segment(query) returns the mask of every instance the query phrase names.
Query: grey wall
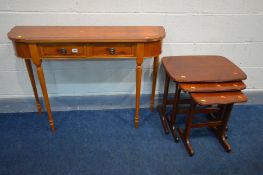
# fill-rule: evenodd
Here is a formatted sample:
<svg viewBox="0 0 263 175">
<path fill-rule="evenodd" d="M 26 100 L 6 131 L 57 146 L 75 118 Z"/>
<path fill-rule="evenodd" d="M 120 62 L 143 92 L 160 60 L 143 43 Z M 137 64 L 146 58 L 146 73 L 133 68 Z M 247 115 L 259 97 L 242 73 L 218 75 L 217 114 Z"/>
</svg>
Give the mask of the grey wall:
<svg viewBox="0 0 263 175">
<path fill-rule="evenodd" d="M 263 60 L 262 56 L 263 44 L 263 0 L 257 0 L 147 0 L 116 0 L 112 1 L 104 0 L 17 0 L 0 0 L 0 98 L 7 98 L 28 97 L 33 95 L 23 60 L 15 57 L 11 44 L 6 35 L 11 28 L 16 25 L 68 25 L 72 26 L 77 25 L 161 25 L 165 27 L 167 35 L 164 41 L 163 50 L 163 55 L 211 54 L 219 54 L 227 57 L 242 68 L 248 75 L 247 83 L 248 87 L 247 91 L 259 91 L 263 90 Z M 135 94 L 135 60 L 101 61 L 92 61 L 43 61 L 48 90 L 51 96 L 88 95 Z M 143 78 L 142 93 L 147 94 L 151 93 L 151 77 L 152 59 L 148 59 L 144 62 L 143 69 Z M 160 70 L 157 88 L 157 93 L 162 93 L 163 72 Z"/>
</svg>

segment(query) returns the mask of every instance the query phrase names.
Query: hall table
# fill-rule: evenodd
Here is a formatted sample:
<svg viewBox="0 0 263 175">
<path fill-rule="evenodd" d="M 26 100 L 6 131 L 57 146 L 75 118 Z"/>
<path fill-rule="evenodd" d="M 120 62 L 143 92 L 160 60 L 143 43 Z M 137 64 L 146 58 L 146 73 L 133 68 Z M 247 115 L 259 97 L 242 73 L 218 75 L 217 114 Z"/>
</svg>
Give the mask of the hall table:
<svg viewBox="0 0 263 175">
<path fill-rule="evenodd" d="M 36 86 L 31 64 L 31 60 L 36 68 L 39 81 L 42 91 L 46 108 L 48 115 L 48 119 L 51 131 L 55 131 L 54 123 L 43 71 L 42 66 L 42 60 L 55 60 L 96 59 L 119 59 L 123 58 L 127 59 L 132 58 L 136 60 L 136 96 L 135 127 L 138 128 L 139 118 L 141 82 L 142 72 L 142 65 L 145 57 L 149 57 L 154 58 L 153 67 L 152 92 L 150 106 L 151 110 L 153 110 L 157 75 L 159 62 L 159 56 L 161 53 L 162 41 L 165 36 L 165 29 L 161 26 L 14 26 L 8 34 L 8 38 L 13 41 L 14 48 L 17 56 L 24 59 L 26 64 L 27 69 L 33 90 L 35 98 L 36 105 L 39 113 L 41 113 L 41 106 L 39 100 Z M 93 75 L 88 76 L 96 76 L 96 71 Z"/>
</svg>

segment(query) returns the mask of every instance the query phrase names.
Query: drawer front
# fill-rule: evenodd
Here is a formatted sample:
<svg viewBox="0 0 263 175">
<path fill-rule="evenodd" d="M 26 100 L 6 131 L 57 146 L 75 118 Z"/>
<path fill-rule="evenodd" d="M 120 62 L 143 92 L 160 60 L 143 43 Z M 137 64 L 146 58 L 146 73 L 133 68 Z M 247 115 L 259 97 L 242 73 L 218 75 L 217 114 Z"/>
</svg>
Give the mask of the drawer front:
<svg viewBox="0 0 263 175">
<path fill-rule="evenodd" d="M 70 57 L 84 57 L 86 56 L 86 52 L 85 45 L 81 44 L 44 44 L 40 46 L 40 52 L 42 57 L 46 57 L 46 58 L 50 57 L 54 58 L 55 57 L 61 58 Z"/>
<path fill-rule="evenodd" d="M 91 47 L 91 55 L 95 57 L 132 57 L 135 55 L 134 52 L 134 46 L 131 44 L 122 44 L 110 43 L 112 44 L 106 43 L 104 43 L 99 44 L 93 44 Z"/>
</svg>

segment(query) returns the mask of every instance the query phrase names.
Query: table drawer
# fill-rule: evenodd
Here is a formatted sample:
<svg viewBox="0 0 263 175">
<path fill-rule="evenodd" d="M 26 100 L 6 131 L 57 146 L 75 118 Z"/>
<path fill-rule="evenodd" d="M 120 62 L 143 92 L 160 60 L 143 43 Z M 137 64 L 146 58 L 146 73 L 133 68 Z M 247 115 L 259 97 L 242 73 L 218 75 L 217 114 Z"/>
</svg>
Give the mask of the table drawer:
<svg viewBox="0 0 263 175">
<path fill-rule="evenodd" d="M 93 44 L 91 47 L 91 54 L 92 56 L 101 57 L 131 57 L 135 55 L 134 52 L 134 48 L 133 44 L 125 44 L 107 43 L 101 43 L 99 44 Z"/>
<path fill-rule="evenodd" d="M 83 44 L 42 44 L 40 47 L 41 58 L 42 57 L 58 57 L 62 58 L 65 57 L 84 57 L 86 56 L 86 52 L 85 45 Z"/>
</svg>

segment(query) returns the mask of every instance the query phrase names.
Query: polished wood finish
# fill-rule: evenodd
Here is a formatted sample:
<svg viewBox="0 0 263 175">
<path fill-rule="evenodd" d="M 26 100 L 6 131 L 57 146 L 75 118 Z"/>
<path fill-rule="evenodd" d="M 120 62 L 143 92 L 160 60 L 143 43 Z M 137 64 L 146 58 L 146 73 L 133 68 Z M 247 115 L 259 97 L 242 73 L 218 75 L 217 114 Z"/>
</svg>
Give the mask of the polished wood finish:
<svg viewBox="0 0 263 175">
<path fill-rule="evenodd" d="M 48 96 L 46 85 L 45 81 L 44 74 L 41 63 L 40 54 L 39 56 L 38 48 L 36 44 L 29 44 L 29 47 L 31 55 L 33 62 L 36 66 L 38 76 L 44 99 L 44 100 L 48 115 L 48 119 L 50 126 L 52 132 L 55 132 L 54 121 L 52 116 L 51 109 Z"/>
<path fill-rule="evenodd" d="M 152 112 L 154 109 L 154 100 L 156 88 L 156 84 L 158 71 L 159 65 L 159 57 L 154 57 L 153 69 L 152 88 L 152 93 L 150 103 L 150 108 Z"/>
<path fill-rule="evenodd" d="M 39 99 L 37 90 L 34 76 L 31 64 L 31 61 L 27 59 L 25 59 L 25 62 L 28 73 L 30 80 L 34 95 L 35 99 L 36 106 L 38 110 L 38 113 L 41 114 L 42 112 L 41 105 Z"/>
<path fill-rule="evenodd" d="M 187 114 L 187 118 L 185 128 L 178 128 L 178 133 L 184 144 L 186 149 L 190 156 L 194 155 L 194 151 L 190 141 L 190 132 L 192 128 L 197 128 L 208 127 L 214 130 L 220 142 L 228 153 L 231 151 L 231 147 L 226 138 L 227 123 L 229 119 L 231 112 L 234 103 L 242 103 L 247 101 L 247 97 L 240 90 L 245 89 L 246 85 L 241 80 L 246 79 L 246 74 L 231 62 L 225 58 L 220 56 L 177 56 L 173 57 L 167 57 L 163 58 L 163 63 L 166 74 L 165 87 L 164 92 L 163 107 L 159 110 L 161 114 L 160 117 L 167 116 L 166 111 L 166 105 L 170 104 L 174 105 L 172 111 L 170 118 L 166 117 L 167 124 L 162 123 L 165 132 L 168 124 L 174 138 L 176 141 L 177 137 L 175 130 L 177 114 Z M 174 99 L 169 101 L 167 98 L 169 80 L 173 80 L 176 84 L 176 89 Z M 209 114 L 207 122 L 193 123 L 194 114 L 203 113 Z M 181 93 L 182 91 L 189 94 L 190 98 L 185 100 L 181 99 Z M 186 109 L 187 110 L 179 108 L 179 104 L 187 104 L 191 106 Z"/>
<path fill-rule="evenodd" d="M 220 92 L 202 93 L 190 93 L 194 101 L 200 105 L 207 105 L 222 104 L 239 103 L 243 103 L 247 101 L 247 98 L 245 94 L 244 94 L 240 91 L 234 91 L 232 92 Z"/>
<path fill-rule="evenodd" d="M 193 156 L 194 155 L 194 151 L 189 139 L 190 135 L 190 131 L 192 127 L 192 123 L 194 112 L 196 105 L 197 104 L 192 101 L 190 107 L 186 123 L 186 126 L 184 131 L 180 128 L 178 128 L 178 131 L 179 135 L 181 138 L 190 156 Z"/>
<path fill-rule="evenodd" d="M 180 100 L 181 88 L 180 90 L 179 85 L 177 82 L 176 84 L 174 98 L 173 102 L 173 106 L 172 113 L 170 119 L 170 121 L 166 120 L 169 122 L 168 125 L 169 126 L 172 133 L 173 137 L 177 143 L 179 140 L 179 138 L 177 137 L 175 125 L 176 119 L 176 117 L 178 106 Z"/>
<path fill-rule="evenodd" d="M 245 80 L 247 77 L 245 73 L 237 66 L 225 57 L 220 56 L 206 55 L 201 56 L 176 56 L 164 57 L 162 60 L 165 69 L 173 80 L 177 82 L 183 83 L 183 82 L 187 83 L 202 82 L 223 82 L 236 81 Z"/>
<path fill-rule="evenodd" d="M 42 90 L 46 107 L 47 109 L 51 130 L 54 131 L 54 122 L 53 120 L 46 87 L 43 70 L 41 64 L 43 59 L 49 60 L 52 59 L 86 59 L 109 58 L 119 59 L 124 58 L 129 58 L 136 59 L 136 98 L 135 127 L 138 127 L 139 121 L 140 95 L 141 88 L 142 68 L 143 61 L 145 57 L 154 57 L 153 80 L 151 102 L 150 104 L 152 109 L 154 105 L 154 100 L 157 74 L 158 70 L 159 58 L 158 56 L 161 54 L 162 40 L 165 36 L 165 31 L 163 27 L 159 26 L 15 26 L 8 34 L 9 39 L 12 40 L 17 56 L 26 59 L 31 59 L 35 66 L 36 66 L 39 80 Z M 38 99 L 35 92 L 35 99 Z"/>
<path fill-rule="evenodd" d="M 230 117 L 231 111 L 234 103 L 239 103 L 244 102 L 246 101 L 246 97 L 243 93 L 239 91 L 234 91 L 236 92 L 225 92 L 205 93 L 191 93 L 192 99 L 193 97 L 187 118 L 185 129 L 179 128 L 178 129 L 179 134 L 190 156 L 194 156 L 194 150 L 190 142 L 190 131 L 192 128 L 196 128 L 209 127 L 214 129 L 217 136 L 220 142 L 228 153 L 229 152 L 231 151 L 231 147 L 229 143 L 227 142 L 226 135 L 227 124 Z M 221 116 L 220 116 L 210 121 L 199 123 L 193 123 L 193 119 L 196 108 L 197 103 L 202 106 L 208 106 L 216 104 L 225 104 L 217 111 Z M 209 95 L 209 97 L 215 99 L 214 101 L 212 100 L 208 101 L 204 104 L 202 99 L 206 99 Z M 222 95 L 227 96 L 223 101 L 222 99 Z M 196 94 L 198 94 L 198 99 L 197 99 L 193 96 Z M 243 98 L 242 102 L 239 98 L 239 95 L 240 96 L 244 97 Z M 220 101 L 216 103 L 215 102 L 216 100 Z M 210 97 L 210 94 L 214 94 L 212 95 Z M 209 112 L 212 113 L 212 111 Z"/>
<path fill-rule="evenodd" d="M 226 134 L 227 126 L 231 113 L 233 107 L 233 103 L 225 105 L 224 106 L 224 112 L 222 116 L 222 121 L 223 121 L 222 125 L 219 126 L 217 130 L 216 128 L 216 133 L 219 140 L 224 147 L 227 152 L 230 152 L 231 151 L 231 147 L 229 143 L 227 141 Z"/>
<path fill-rule="evenodd" d="M 140 44 L 137 44 L 137 49 L 138 53 L 137 51 L 136 68 L 136 104 L 135 121 L 135 125 L 136 129 L 138 127 L 139 119 L 139 114 L 140 98 L 141 85 L 142 71 L 142 67 L 144 51 L 144 45 L 142 43 L 138 43 Z"/>
<path fill-rule="evenodd" d="M 180 87 L 183 91 L 188 92 L 214 92 L 229 91 L 233 91 L 242 90 L 246 88 L 246 85 L 241 81 L 237 81 L 235 82 L 211 83 L 180 83 Z"/>
<path fill-rule="evenodd" d="M 144 43 L 144 57 L 150 57 L 154 56 L 155 57 L 159 57 L 159 56 L 162 51 L 162 42 L 161 40 L 159 41 Z"/>
<path fill-rule="evenodd" d="M 17 43 L 13 41 L 13 44 L 16 56 L 19 57 L 26 59 L 32 58 L 31 57 L 29 49 L 28 44 L 24 43 Z"/>
<path fill-rule="evenodd" d="M 42 58 L 52 58 L 56 57 L 61 58 L 73 58 L 78 57 L 76 58 L 82 57 L 86 57 L 86 53 L 87 51 L 85 45 L 81 44 L 67 44 L 63 43 L 65 44 L 40 44 L 39 46 L 41 57 Z M 72 49 L 77 49 L 78 51 L 78 53 L 72 53 Z M 62 52 L 63 48 L 65 51 L 65 53 Z"/>
<path fill-rule="evenodd" d="M 92 46 L 91 51 L 92 52 L 91 55 L 99 57 L 112 57 L 113 55 L 117 55 L 120 57 L 134 57 L 135 55 L 135 45 L 131 44 L 127 44 L 119 43 L 121 44 L 111 43 L 105 43 L 107 44 L 101 43 L 103 44 L 96 44 Z"/>
<path fill-rule="evenodd" d="M 160 106 L 159 105 L 158 110 L 160 114 L 160 117 L 161 121 L 165 134 L 168 134 L 169 132 L 168 125 L 168 121 L 167 121 L 168 119 L 166 115 L 166 108 L 168 96 L 169 85 L 170 81 L 170 77 L 166 74 L 165 79 L 164 89 L 163 100 L 162 106 Z"/>
<path fill-rule="evenodd" d="M 91 43 L 87 44 L 81 43 L 45 43 L 39 44 L 41 55 L 41 59 L 45 59 L 49 58 L 56 59 L 69 59 L 73 58 L 78 59 L 83 59 L 106 58 L 130 58 L 134 59 L 137 53 L 136 49 L 137 45 L 136 43 L 120 43 L 111 43 L 110 45 L 106 43 Z M 159 41 L 154 42 L 144 43 L 144 57 L 158 57 L 161 52 L 162 43 L 163 42 Z M 16 56 L 27 59 L 31 58 L 29 49 L 27 44 L 25 43 L 13 42 L 14 48 L 15 46 Z M 116 53 L 111 55 L 109 49 L 113 48 L 116 50 L 115 46 L 122 48 L 126 50 L 123 55 L 122 53 L 123 51 L 114 52 Z M 80 47 L 80 54 L 72 53 L 72 49 Z M 61 54 L 61 49 L 67 48 L 67 54 Z M 43 50 L 46 46 L 48 50 L 47 53 L 43 53 Z M 101 50 L 101 46 L 105 46 L 103 50 Z M 83 52 L 83 47 L 85 49 Z M 128 49 L 128 54 L 127 52 Z"/>
<path fill-rule="evenodd" d="M 9 39 L 16 42 L 31 43 L 54 43 L 54 41 L 63 43 L 67 43 L 71 42 L 76 43 L 83 43 L 114 42 L 134 42 L 136 43 L 141 42 L 145 43 L 158 41 L 162 40 L 165 36 L 165 29 L 161 26 L 17 26 L 12 28 L 8 35 Z"/>
</svg>

